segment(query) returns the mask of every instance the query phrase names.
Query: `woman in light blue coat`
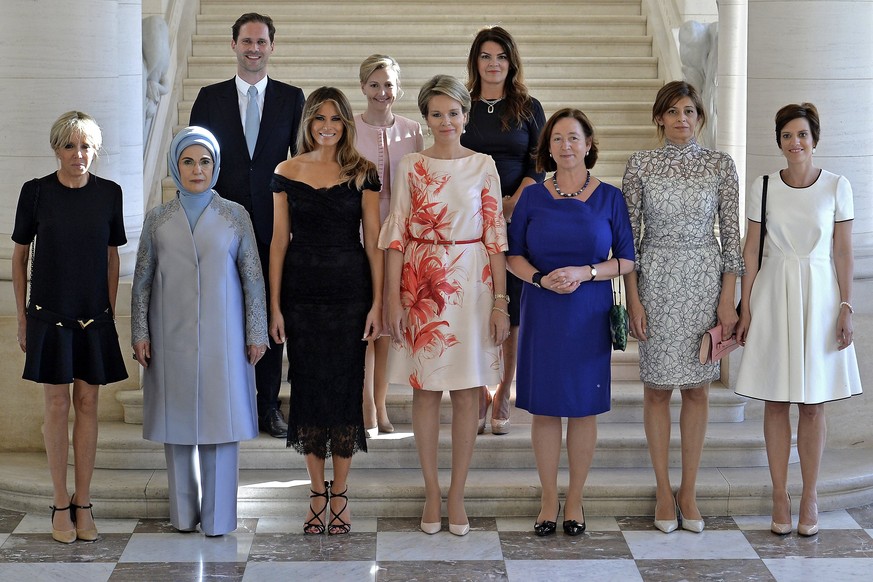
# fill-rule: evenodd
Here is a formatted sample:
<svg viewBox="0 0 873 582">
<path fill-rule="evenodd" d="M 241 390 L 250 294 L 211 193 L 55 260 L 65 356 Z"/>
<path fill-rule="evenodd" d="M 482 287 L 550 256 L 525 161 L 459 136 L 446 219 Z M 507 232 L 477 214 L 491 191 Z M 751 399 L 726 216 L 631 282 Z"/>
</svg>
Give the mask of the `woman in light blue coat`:
<svg viewBox="0 0 873 582">
<path fill-rule="evenodd" d="M 177 197 L 147 213 L 141 236 L 132 292 L 132 339 L 135 359 L 145 368 L 143 381 L 144 401 L 144 438 L 164 443 L 168 475 L 171 524 L 181 531 L 192 531 L 198 526 L 208 536 L 222 535 L 236 529 L 239 442 L 257 437 L 254 365 L 267 350 L 267 324 L 264 283 L 250 218 L 242 206 L 220 197 L 213 189 L 221 166 L 219 145 L 209 131 L 196 126 L 182 129 L 170 144 L 169 169 L 178 189 Z M 195 465 L 199 461 L 199 482 Z"/>
</svg>

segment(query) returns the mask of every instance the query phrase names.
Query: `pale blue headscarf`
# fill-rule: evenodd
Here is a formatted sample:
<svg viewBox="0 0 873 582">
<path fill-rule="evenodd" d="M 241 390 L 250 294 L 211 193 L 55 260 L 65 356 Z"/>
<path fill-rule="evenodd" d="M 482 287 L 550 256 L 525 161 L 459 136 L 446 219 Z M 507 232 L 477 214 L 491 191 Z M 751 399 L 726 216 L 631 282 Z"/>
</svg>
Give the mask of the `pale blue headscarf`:
<svg viewBox="0 0 873 582">
<path fill-rule="evenodd" d="M 198 126 L 189 126 L 179 131 L 171 142 L 168 154 L 168 168 L 180 195 L 180 201 L 193 231 L 197 221 L 211 200 L 213 192 L 212 190 L 217 182 L 220 166 L 220 147 L 214 135 L 206 129 Z M 202 193 L 195 193 L 185 190 L 182 185 L 179 167 L 179 160 L 183 151 L 191 145 L 201 145 L 209 151 L 213 159 L 213 168 L 212 179 L 208 189 Z"/>
</svg>

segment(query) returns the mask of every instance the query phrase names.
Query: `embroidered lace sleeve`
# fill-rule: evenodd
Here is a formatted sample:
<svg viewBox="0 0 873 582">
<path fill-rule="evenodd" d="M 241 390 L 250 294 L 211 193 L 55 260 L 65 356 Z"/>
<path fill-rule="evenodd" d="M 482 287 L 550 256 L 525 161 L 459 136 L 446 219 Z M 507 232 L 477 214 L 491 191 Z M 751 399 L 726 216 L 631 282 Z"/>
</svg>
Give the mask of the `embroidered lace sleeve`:
<svg viewBox="0 0 873 582">
<path fill-rule="evenodd" d="M 635 258 L 640 256 L 640 243 L 642 236 L 642 230 L 643 226 L 642 222 L 643 212 L 642 205 L 643 187 L 641 171 L 641 166 L 639 158 L 640 152 L 632 154 L 627 163 L 622 185 L 622 189 L 627 207 L 633 235 L 634 254 Z M 639 268 L 637 264 L 635 268 Z"/>
<path fill-rule="evenodd" d="M 135 344 L 142 341 L 150 341 L 148 322 L 148 312 L 154 276 L 157 262 L 152 241 L 155 231 L 170 216 L 174 204 L 171 202 L 151 210 L 145 217 L 138 248 L 132 287 L 131 310 L 131 343 Z"/>
<path fill-rule="evenodd" d="M 248 215 L 242 207 L 234 203 L 216 197 L 219 213 L 229 221 L 236 235 L 240 238 L 240 243 L 236 261 L 245 299 L 246 339 L 246 345 L 263 345 L 268 344 L 268 325 L 265 294 L 265 285 L 252 224 Z"/>
<path fill-rule="evenodd" d="M 719 204 L 718 217 L 723 259 L 723 272 L 734 273 L 739 276 L 743 275 L 745 271 L 740 242 L 739 205 L 739 190 L 737 173 L 734 162 L 728 154 L 719 151 L 720 160 L 718 191 Z"/>
</svg>

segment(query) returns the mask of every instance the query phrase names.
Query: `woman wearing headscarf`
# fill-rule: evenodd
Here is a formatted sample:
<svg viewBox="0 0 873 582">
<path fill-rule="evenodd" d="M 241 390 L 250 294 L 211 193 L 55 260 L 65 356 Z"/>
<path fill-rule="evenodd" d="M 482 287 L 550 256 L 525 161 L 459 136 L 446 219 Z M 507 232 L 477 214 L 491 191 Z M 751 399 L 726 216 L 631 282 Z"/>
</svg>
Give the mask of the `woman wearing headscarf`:
<svg viewBox="0 0 873 582">
<path fill-rule="evenodd" d="M 182 129 L 172 141 L 167 163 L 178 190 L 177 197 L 147 213 L 140 240 L 132 294 L 132 341 L 136 359 L 144 368 L 144 438 L 164 443 L 167 466 L 171 523 L 180 531 L 193 531 L 197 525 L 208 536 L 219 536 L 236 529 L 239 441 L 255 438 L 258 434 L 253 367 L 267 349 L 267 324 L 264 282 L 250 218 L 243 207 L 220 197 L 213 189 L 221 166 L 219 145 L 210 131 L 195 126 Z"/>
</svg>

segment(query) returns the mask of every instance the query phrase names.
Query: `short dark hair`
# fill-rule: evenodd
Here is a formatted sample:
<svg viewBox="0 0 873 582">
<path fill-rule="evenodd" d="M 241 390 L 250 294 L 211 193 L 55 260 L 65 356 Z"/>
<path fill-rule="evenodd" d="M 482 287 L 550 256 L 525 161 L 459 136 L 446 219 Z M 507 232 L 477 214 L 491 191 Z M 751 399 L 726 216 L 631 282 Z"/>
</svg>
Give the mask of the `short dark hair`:
<svg viewBox="0 0 873 582">
<path fill-rule="evenodd" d="M 547 121 L 540 134 L 536 151 L 534 156 L 537 172 L 555 171 L 557 167 L 555 162 L 550 155 L 551 135 L 557 122 L 565 118 L 572 118 L 578 121 L 587 139 L 591 139 L 591 147 L 585 159 L 585 165 L 588 170 L 593 168 L 598 158 L 598 147 L 594 127 L 590 120 L 581 110 L 573 108 L 564 108 L 555 112 Z"/>
<path fill-rule="evenodd" d="M 270 16 L 252 12 L 250 13 L 245 13 L 238 18 L 232 27 L 232 33 L 233 41 L 237 42 L 240 30 L 242 26 L 248 23 L 261 23 L 267 25 L 270 42 L 273 43 L 276 30 L 273 21 Z"/>
<path fill-rule="evenodd" d="M 783 107 L 777 112 L 775 119 L 775 129 L 777 145 L 781 148 L 781 134 L 782 130 L 787 123 L 795 119 L 804 118 L 808 121 L 813 140 L 813 145 L 817 146 L 820 136 L 820 121 L 818 112 L 815 104 L 804 102 L 799 104 L 790 104 Z"/>
<path fill-rule="evenodd" d="M 699 126 L 693 130 L 696 131 L 706 125 L 706 114 L 699 94 L 695 87 L 684 81 L 673 81 L 666 84 L 658 91 L 652 110 L 652 121 L 657 125 L 658 139 L 664 139 L 665 134 L 663 126 L 657 123 L 657 118 L 662 116 L 676 103 L 684 97 L 690 98 L 697 112 Z"/>
</svg>

